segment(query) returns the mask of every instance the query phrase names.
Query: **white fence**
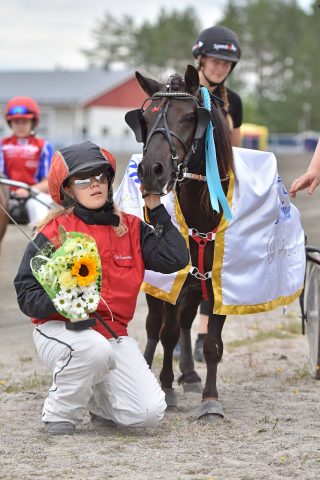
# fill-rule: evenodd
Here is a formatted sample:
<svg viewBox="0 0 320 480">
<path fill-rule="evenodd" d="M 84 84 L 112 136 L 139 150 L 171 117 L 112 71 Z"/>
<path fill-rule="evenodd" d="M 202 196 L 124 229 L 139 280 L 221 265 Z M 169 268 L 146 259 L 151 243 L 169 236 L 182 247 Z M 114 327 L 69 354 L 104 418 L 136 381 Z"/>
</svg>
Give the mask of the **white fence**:
<svg viewBox="0 0 320 480">
<path fill-rule="evenodd" d="M 304 132 L 297 134 L 290 133 L 274 134 L 269 134 L 267 150 L 277 153 L 296 153 L 313 152 L 320 136 L 320 133 L 316 132 Z M 54 149 L 58 149 L 71 144 L 81 142 L 86 140 L 90 140 L 99 145 L 114 153 L 123 152 L 134 153 L 138 153 L 142 152 L 142 144 L 136 142 L 134 135 L 130 133 L 130 135 L 114 136 L 106 135 L 106 136 L 86 138 L 88 137 L 76 138 L 68 137 L 56 139 L 52 141 Z"/>
<path fill-rule="evenodd" d="M 297 153 L 312 152 L 314 151 L 320 136 L 320 133 L 311 131 L 308 131 L 297 134 L 288 133 L 278 134 L 270 134 L 268 141 L 268 150 L 272 151 L 276 153 Z"/>
<path fill-rule="evenodd" d="M 108 135 L 99 137 L 81 137 L 76 138 L 68 137 L 60 138 L 52 140 L 52 144 L 54 149 L 58 149 L 71 144 L 78 143 L 89 140 L 106 149 L 113 153 L 123 152 L 138 153 L 142 153 L 142 143 L 137 143 L 133 135 L 113 136 Z"/>
</svg>

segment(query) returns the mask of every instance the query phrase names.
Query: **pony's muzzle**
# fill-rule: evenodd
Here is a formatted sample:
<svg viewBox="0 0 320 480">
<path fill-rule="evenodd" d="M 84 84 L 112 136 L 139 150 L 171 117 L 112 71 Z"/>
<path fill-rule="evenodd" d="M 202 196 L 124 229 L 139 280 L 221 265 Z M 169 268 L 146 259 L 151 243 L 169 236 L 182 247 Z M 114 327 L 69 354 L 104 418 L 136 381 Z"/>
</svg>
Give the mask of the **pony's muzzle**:
<svg viewBox="0 0 320 480">
<path fill-rule="evenodd" d="M 165 170 L 162 164 L 158 162 L 152 164 L 144 163 L 146 162 L 141 162 L 138 167 L 138 176 L 142 184 L 143 184 L 145 193 L 154 193 L 163 194 L 163 189 L 167 182 Z"/>
</svg>

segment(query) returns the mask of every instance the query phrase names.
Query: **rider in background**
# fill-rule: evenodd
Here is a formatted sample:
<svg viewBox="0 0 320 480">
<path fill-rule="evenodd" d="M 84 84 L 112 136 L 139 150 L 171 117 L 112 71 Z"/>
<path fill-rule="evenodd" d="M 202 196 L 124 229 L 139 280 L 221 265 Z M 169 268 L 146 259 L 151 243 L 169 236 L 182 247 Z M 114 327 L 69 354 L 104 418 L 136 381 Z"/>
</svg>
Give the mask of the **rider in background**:
<svg viewBox="0 0 320 480">
<path fill-rule="evenodd" d="M 308 192 L 311 196 L 320 183 L 320 138 L 317 145 L 317 146 L 306 173 L 305 173 L 293 181 L 290 190 L 290 196 L 294 198 L 297 192 L 304 189 L 308 188 Z"/>
<path fill-rule="evenodd" d="M 222 108 L 227 120 L 230 130 L 231 142 L 233 146 L 239 147 L 241 143 L 240 127 L 242 123 L 242 104 L 241 97 L 223 84 L 227 79 L 240 59 L 241 51 L 238 37 L 233 31 L 223 26 L 215 26 L 206 29 L 201 32 L 196 42 L 192 48 L 192 53 L 198 63 L 197 67 L 199 72 L 200 83 L 208 89 L 212 93 L 223 100 L 223 104 Z"/>
<path fill-rule="evenodd" d="M 232 146 L 241 147 L 241 140 L 240 127 L 242 123 L 242 101 L 238 94 L 225 86 L 225 82 L 240 59 L 241 53 L 239 40 L 235 32 L 223 26 L 213 26 L 202 31 L 192 48 L 192 53 L 198 63 L 197 67 L 199 72 L 200 83 L 208 89 L 213 94 L 223 100 L 222 110 L 224 113 L 229 126 Z M 202 300 L 200 308 L 198 335 L 196 341 L 194 355 L 195 360 L 202 362 L 204 361 L 203 350 L 203 339 L 207 333 L 207 329 L 209 310 L 208 301 Z"/>
<path fill-rule="evenodd" d="M 36 136 L 35 129 L 39 123 L 40 115 L 40 109 L 38 105 L 32 98 L 20 96 L 11 99 L 7 104 L 4 112 L 5 118 L 9 126 L 12 130 L 12 135 L 1 140 L 0 147 L 0 172 L 2 172 L 11 180 L 27 183 L 37 195 L 38 201 L 33 198 L 29 198 L 30 194 L 25 188 L 12 188 L 13 196 L 19 199 L 26 199 L 25 205 L 31 224 L 46 215 L 52 202 L 48 193 L 48 186 L 47 177 L 53 152 L 50 143 L 43 139 Z"/>
</svg>

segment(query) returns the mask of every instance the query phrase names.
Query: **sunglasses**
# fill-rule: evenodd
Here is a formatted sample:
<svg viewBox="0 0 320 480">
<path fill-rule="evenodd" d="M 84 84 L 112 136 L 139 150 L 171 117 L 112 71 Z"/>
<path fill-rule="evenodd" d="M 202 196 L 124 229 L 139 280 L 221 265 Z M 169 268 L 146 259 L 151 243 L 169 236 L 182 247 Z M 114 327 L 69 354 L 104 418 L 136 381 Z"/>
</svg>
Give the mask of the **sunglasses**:
<svg viewBox="0 0 320 480">
<path fill-rule="evenodd" d="M 72 184 L 78 189 L 85 189 L 89 187 L 92 183 L 97 182 L 101 184 L 105 184 L 109 182 L 110 180 L 110 176 L 105 173 L 101 173 L 101 174 L 81 179 L 73 179 Z"/>
</svg>

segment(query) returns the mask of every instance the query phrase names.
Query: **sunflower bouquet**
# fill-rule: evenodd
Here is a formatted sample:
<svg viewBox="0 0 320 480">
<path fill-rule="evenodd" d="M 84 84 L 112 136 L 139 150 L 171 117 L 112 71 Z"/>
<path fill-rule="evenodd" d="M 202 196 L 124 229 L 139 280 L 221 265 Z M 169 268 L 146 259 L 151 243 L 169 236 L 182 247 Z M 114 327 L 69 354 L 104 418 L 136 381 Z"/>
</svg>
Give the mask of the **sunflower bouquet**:
<svg viewBox="0 0 320 480">
<path fill-rule="evenodd" d="M 48 294 L 58 312 L 73 322 L 87 319 L 90 313 L 95 312 L 98 306 L 100 299 L 101 277 L 101 265 L 100 258 L 95 240 L 90 235 L 77 232 L 67 232 L 63 229 L 60 229 L 60 247 L 55 250 L 52 245 L 42 250 L 39 254 L 32 258 L 30 265 L 33 273 L 36 278 Z"/>
</svg>

